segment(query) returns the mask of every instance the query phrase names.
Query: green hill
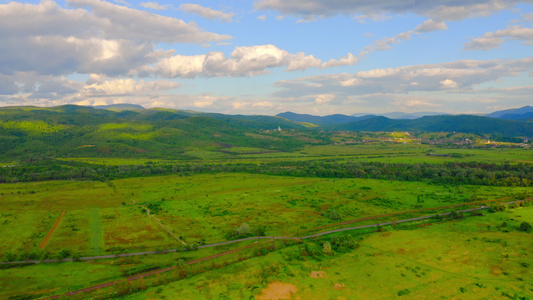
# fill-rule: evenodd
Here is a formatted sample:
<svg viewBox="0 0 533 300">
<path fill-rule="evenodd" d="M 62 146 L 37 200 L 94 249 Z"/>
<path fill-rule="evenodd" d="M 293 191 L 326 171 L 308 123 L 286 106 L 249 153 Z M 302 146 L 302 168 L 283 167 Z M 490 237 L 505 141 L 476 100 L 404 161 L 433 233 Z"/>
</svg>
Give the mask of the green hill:
<svg viewBox="0 0 533 300">
<path fill-rule="evenodd" d="M 529 137 L 533 136 L 533 124 L 524 122 L 469 115 L 461 115 L 455 116 L 442 115 L 438 116 L 428 116 L 413 120 L 394 120 L 383 117 L 375 117 L 370 119 L 348 123 L 328 128 L 334 130 L 378 131 L 420 131 L 443 132 L 455 132 L 485 134 L 506 137 Z"/>
<path fill-rule="evenodd" d="M 26 157 L 39 154 L 55 157 L 127 157 L 188 158 L 182 155 L 186 151 L 218 149 L 222 143 L 226 147 L 253 147 L 267 150 L 284 151 L 296 149 L 303 146 L 301 142 L 279 134 L 274 138 L 272 134 L 258 129 L 273 129 L 279 126 L 286 128 L 305 128 L 304 126 L 282 118 L 263 116 L 233 116 L 218 114 L 194 113 L 173 110 L 155 109 L 132 111 L 112 111 L 72 105 L 66 105 L 52 108 L 20 107 L 12 107 L 0 108 L 0 147 L 3 151 L 0 155 L 6 159 Z"/>
</svg>

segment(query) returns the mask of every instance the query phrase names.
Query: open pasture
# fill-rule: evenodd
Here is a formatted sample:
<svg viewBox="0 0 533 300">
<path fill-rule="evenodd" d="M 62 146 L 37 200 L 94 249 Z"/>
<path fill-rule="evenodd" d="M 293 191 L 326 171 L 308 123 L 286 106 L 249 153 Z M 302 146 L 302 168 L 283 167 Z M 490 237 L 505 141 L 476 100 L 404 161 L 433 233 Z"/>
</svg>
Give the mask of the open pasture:
<svg viewBox="0 0 533 300">
<path fill-rule="evenodd" d="M 533 207 L 530 206 L 458 221 L 435 223 L 429 226 L 411 227 L 411 230 L 396 230 L 374 233 L 361 237 L 358 248 L 348 253 L 337 253 L 333 255 L 304 261 L 288 259 L 287 253 L 295 251 L 299 246 L 292 246 L 283 250 L 165 285 L 151 288 L 144 292 L 126 297 L 126 299 L 173 299 L 177 298 L 198 299 L 263 299 L 269 292 L 271 296 L 278 292 L 296 299 L 429 299 L 436 295 L 445 299 L 525 299 L 533 294 L 532 270 L 533 262 L 531 233 L 516 231 L 521 221 L 533 223 Z"/>
<path fill-rule="evenodd" d="M 517 187 L 456 186 L 439 186 L 418 182 L 383 181 L 367 179 L 330 179 L 272 176 L 252 174 L 202 174 L 190 176 L 166 176 L 131 178 L 106 182 L 72 181 L 58 181 L 0 185 L 0 196 L 3 206 L 0 218 L 0 228 L 4 233 L 0 238 L 0 254 L 31 252 L 36 249 L 60 213 L 66 211 L 64 217 L 44 250 L 53 254 L 65 249 L 82 256 L 110 253 L 175 248 L 181 246 L 177 240 L 146 215 L 138 204 L 153 205 L 152 214 L 188 243 L 197 242 L 211 243 L 226 240 L 226 235 L 245 222 L 249 225 L 251 234 L 280 235 L 294 236 L 328 224 L 371 216 L 485 200 L 511 200 L 523 197 L 530 189 Z"/>
<path fill-rule="evenodd" d="M 183 154 L 187 156 L 191 162 L 198 161 L 205 163 L 259 163 L 283 161 L 331 159 L 371 161 L 387 163 L 400 163 L 413 164 L 417 163 L 440 164 L 447 162 L 473 162 L 500 163 L 504 162 L 515 163 L 533 163 L 533 150 L 529 148 L 489 148 L 457 149 L 440 147 L 425 144 L 381 143 L 374 143 L 350 145 L 307 145 L 299 150 L 288 152 L 249 147 L 213 148 L 214 149 L 193 147 L 186 148 Z M 73 161 L 105 166 L 159 164 L 174 164 L 180 162 L 176 160 L 137 158 L 113 158 L 82 157 L 78 158 L 63 158 L 59 160 Z M 427 155 L 431 153 L 436 155 Z"/>
</svg>

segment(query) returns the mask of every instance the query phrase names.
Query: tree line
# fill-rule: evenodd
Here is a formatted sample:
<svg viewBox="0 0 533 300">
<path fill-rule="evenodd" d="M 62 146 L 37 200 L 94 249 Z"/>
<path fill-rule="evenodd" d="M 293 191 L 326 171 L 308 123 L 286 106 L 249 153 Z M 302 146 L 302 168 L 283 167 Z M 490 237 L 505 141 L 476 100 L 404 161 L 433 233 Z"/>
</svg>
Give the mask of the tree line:
<svg viewBox="0 0 533 300">
<path fill-rule="evenodd" d="M 184 176 L 201 173 L 245 173 L 302 177 L 337 178 L 363 178 L 385 180 L 414 181 L 420 181 L 438 184 L 467 185 L 508 186 L 533 187 L 533 165 L 524 163 L 514 164 L 505 163 L 501 164 L 478 162 L 448 162 L 441 164 L 416 163 L 412 164 L 372 162 L 360 162 L 335 160 L 294 161 L 261 163 L 187 163 L 177 164 L 149 163 L 142 165 L 126 165 L 112 166 L 96 165 L 87 163 L 49 160 L 41 160 L 28 164 L 0 168 L 0 183 L 8 183 L 53 180 L 84 180 L 107 181 L 117 179 L 159 175 L 178 174 Z"/>
</svg>

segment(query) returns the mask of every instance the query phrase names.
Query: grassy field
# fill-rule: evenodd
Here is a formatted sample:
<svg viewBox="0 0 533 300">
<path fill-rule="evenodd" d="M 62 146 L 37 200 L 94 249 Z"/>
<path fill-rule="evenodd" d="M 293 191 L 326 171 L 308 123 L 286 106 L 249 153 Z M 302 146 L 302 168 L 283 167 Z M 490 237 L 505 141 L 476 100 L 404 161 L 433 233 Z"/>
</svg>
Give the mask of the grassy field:
<svg viewBox="0 0 533 300">
<path fill-rule="evenodd" d="M 403 230 L 380 232 L 361 237 L 358 248 L 348 253 L 339 253 L 305 261 L 287 259 L 287 254 L 300 246 L 293 246 L 271 254 L 241 262 L 231 266 L 161 286 L 155 287 L 135 295 L 125 297 L 125 299 L 251 299 L 327 299 L 499 299 L 529 297 L 533 294 L 533 283 L 530 279 L 533 275 L 533 240 L 530 233 L 516 231 L 521 221 L 533 222 L 533 206 L 457 221 L 445 222 Z M 504 221 L 506 226 L 500 227 Z"/>
<path fill-rule="evenodd" d="M 377 161 L 387 163 L 418 163 L 441 164 L 445 162 L 467 162 L 476 161 L 498 163 L 506 161 L 510 163 L 533 163 L 532 148 L 490 148 L 454 149 L 439 147 L 433 145 L 417 144 L 376 143 L 349 145 L 307 145 L 302 150 L 290 152 L 273 151 L 266 149 L 247 147 L 216 148 L 212 149 L 200 148 L 187 148 L 183 154 L 194 160 L 210 163 L 229 163 L 233 162 L 246 163 L 254 163 L 276 161 L 309 160 L 331 158 L 349 160 Z M 142 158 L 62 158 L 66 161 L 76 161 L 93 164 L 104 165 L 141 165 L 155 163 L 168 164 L 177 163 L 177 160 L 148 159 Z M 454 155 L 452 156 L 427 156 L 428 152 L 440 155 Z"/>
<path fill-rule="evenodd" d="M 329 224 L 376 215 L 453 205 L 474 201 L 497 200 L 505 201 L 522 198 L 531 189 L 518 187 L 457 186 L 440 186 L 417 182 L 384 181 L 368 179 L 331 179 L 291 177 L 244 174 L 204 174 L 191 176 L 166 176 L 134 178 L 111 181 L 107 183 L 70 181 L 9 184 L 0 185 L 0 191 L 4 208 L 0 220 L 0 227 L 5 234 L 0 237 L 0 254 L 4 255 L 11 252 L 32 251 L 38 246 L 61 211 L 65 210 L 66 214 L 45 249 L 51 253 L 68 249 L 80 255 L 92 255 L 122 251 L 131 252 L 179 247 L 179 242 L 144 213 L 138 204 L 147 203 L 159 207 L 153 214 L 175 233 L 189 243 L 203 240 L 208 243 L 223 241 L 227 233 L 244 223 L 248 224 L 253 231 L 263 228 L 266 235 L 298 235 Z"/>
<path fill-rule="evenodd" d="M 149 207 L 156 218 L 187 243 L 213 243 L 228 240 L 227 235 L 246 222 L 253 234 L 261 232 L 268 236 L 301 236 L 326 230 L 397 220 L 449 211 L 440 207 L 484 201 L 506 202 L 533 196 L 533 188 L 460 185 L 441 185 L 418 182 L 367 179 L 299 177 L 236 173 L 195 174 L 186 176 L 178 173 L 173 175 L 140 177 L 106 181 L 50 181 L 0 184 L 0 260 L 16 260 L 29 255 L 37 259 L 43 256 L 54 257 L 66 251 L 77 257 L 179 248 L 182 244 L 150 218 L 140 205 Z M 242 258 L 254 252 L 249 250 L 214 260 L 216 266 L 231 264 L 215 271 L 207 264 L 197 267 L 199 274 L 183 280 L 149 289 L 130 298 L 225 299 L 273 298 L 276 292 L 290 292 L 295 299 L 358 299 L 425 298 L 430 295 L 461 299 L 497 298 L 532 295 L 531 272 L 531 234 L 515 231 L 521 221 L 533 222 L 533 209 L 529 207 L 455 221 L 430 224 L 421 223 L 402 230 L 388 226 L 378 233 L 371 233 L 374 229 L 365 230 L 358 248 L 350 252 L 303 261 L 291 259 L 293 254 L 301 252 L 302 245 L 291 246 L 260 257 L 237 263 Z M 202 148 L 188 147 L 183 154 L 206 163 L 248 163 L 290 160 L 317 160 L 328 159 L 430 164 L 461 161 L 532 163 L 531 149 L 448 149 L 411 143 L 401 144 L 375 142 L 364 145 L 314 145 L 292 152 L 277 152 L 256 147 Z M 115 280 L 137 273 L 174 264 L 179 258 L 188 261 L 249 245 L 261 247 L 250 242 L 190 252 L 82 262 L 0 267 L 1 298 L 51 295 Z M 118 165 L 171 164 L 177 161 L 156 159 L 69 158 L 94 165 L 95 169 Z M 37 248 L 63 210 L 65 214 L 43 250 Z M 341 222 L 407 211 L 413 212 L 346 224 Z M 322 249 L 321 240 L 312 242 L 314 249 Z M 429 152 L 452 156 L 427 156 Z M 393 139 L 404 139 L 404 135 L 396 134 Z"/>
<path fill-rule="evenodd" d="M 89 237 L 90 244 L 90 255 L 99 255 L 102 253 L 103 245 L 104 245 L 103 241 L 102 226 L 101 217 L 99 213 L 99 208 L 91 208 L 90 211 L 89 223 L 90 231 L 90 239 Z"/>
</svg>

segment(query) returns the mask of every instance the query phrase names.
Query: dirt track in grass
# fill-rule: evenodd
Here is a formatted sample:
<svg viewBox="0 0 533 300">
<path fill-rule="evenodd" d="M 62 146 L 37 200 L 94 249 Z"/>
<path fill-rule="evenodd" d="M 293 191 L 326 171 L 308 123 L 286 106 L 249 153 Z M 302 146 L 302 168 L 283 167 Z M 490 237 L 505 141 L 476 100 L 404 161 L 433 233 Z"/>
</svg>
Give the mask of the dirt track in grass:
<svg viewBox="0 0 533 300">
<path fill-rule="evenodd" d="M 210 256 L 198 259 L 191 261 L 185 263 L 188 265 L 192 265 L 200 262 L 209 260 L 220 257 L 240 251 L 244 249 L 249 248 L 258 244 L 257 242 L 252 244 L 235 249 L 227 251 Z M 66 296 L 70 296 L 89 291 L 93 291 L 114 285 L 117 282 L 113 281 L 110 282 L 94 286 L 78 290 L 69 292 L 64 294 Z M 161 269 L 152 271 L 140 274 L 126 278 L 127 281 L 131 281 L 157 274 L 163 273 L 172 270 L 177 267 L 168 267 Z M 46 298 L 47 299 L 57 299 L 62 295 L 57 295 Z"/>
<path fill-rule="evenodd" d="M 40 245 L 38 247 L 39 249 L 43 249 L 46 245 L 53 234 L 59 225 L 66 211 L 63 211 L 60 215 L 56 220 L 47 234 L 44 238 Z"/>
</svg>

